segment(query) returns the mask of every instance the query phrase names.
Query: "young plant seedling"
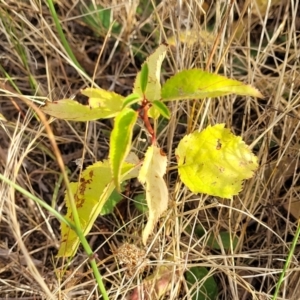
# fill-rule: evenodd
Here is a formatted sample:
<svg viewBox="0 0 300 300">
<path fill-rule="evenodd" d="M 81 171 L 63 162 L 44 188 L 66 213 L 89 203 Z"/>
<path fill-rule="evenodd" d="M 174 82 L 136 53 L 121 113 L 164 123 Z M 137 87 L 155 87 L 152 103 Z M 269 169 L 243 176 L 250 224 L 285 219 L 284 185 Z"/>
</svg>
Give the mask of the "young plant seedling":
<svg viewBox="0 0 300 300">
<path fill-rule="evenodd" d="M 160 79 L 160 73 L 162 62 L 167 52 L 168 46 L 162 43 L 147 59 L 142 66 L 141 71 L 137 73 L 132 93 L 128 96 L 124 97 L 113 92 L 92 88 L 85 89 L 81 92 L 89 97 L 89 105 L 85 106 L 69 99 L 46 103 L 42 110 L 52 116 L 68 120 L 85 121 L 108 118 L 115 118 L 114 127 L 111 133 L 110 141 L 109 158 L 102 162 L 97 162 L 83 171 L 78 182 L 72 184 L 72 191 L 74 195 L 84 234 L 88 233 L 97 217 L 115 189 L 121 190 L 121 183 L 130 178 L 137 178 L 144 185 L 149 214 L 148 220 L 142 235 L 142 240 L 145 245 L 157 221 L 168 207 L 168 190 L 164 177 L 168 164 L 166 156 L 157 144 L 156 133 L 152 125 L 151 118 L 155 120 L 160 115 L 168 119 L 172 116 L 165 102 L 187 99 L 189 100 L 223 96 L 231 93 L 256 97 L 262 97 L 261 93 L 254 88 L 238 81 L 204 71 L 200 69 L 183 70 L 174 75 L 161 86 Z M 240 137 L 233 135 L 222 123 L 207 127 L 203 132 L 194 132 L 183 137 L 175 151 L 178 164 L 178 173 L 184 184 L 194 193 L 205 193 L 211 195 L 230 199 L 241 191 L 243 181 L 252 177 L 258 166 L 257 159 Z M 133 128 L 139 118 L 143 122 L 150 138 L 150 144 L 141 163 L 132 156 L 131 149 Z M 71 229 L 62 224 L 62 243 L 58 256 L 70 256 L 75 254 L 79 244 L 79 239 L 73 234 Z M 67 218 L 72 222 L 72 214 L 66 197 L 68 211 Z M 131 108 L 132 103 L 140 107 L 136 110 Z"/>
</svg>

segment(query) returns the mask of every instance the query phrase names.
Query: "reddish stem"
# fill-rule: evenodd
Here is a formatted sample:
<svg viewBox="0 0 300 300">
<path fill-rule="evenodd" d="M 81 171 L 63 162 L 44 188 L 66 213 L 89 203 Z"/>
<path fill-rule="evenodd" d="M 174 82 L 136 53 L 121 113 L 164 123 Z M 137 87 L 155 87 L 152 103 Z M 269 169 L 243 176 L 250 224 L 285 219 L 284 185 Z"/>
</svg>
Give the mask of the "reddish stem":
<svg viewBox="0 0 300 300">
<path fill-rule="evenodd" d="M 145 97 L 142 102 L 142 104 L 139 110 L 137 111 L 142 112 L 142 116 L 141 117 L 143 121 L 146 128 L 151 136 L 151 140 L 152 144 L 155 144 L 156 142 L 156 136 L 153 128 L 150 122 L 148 115 L 148 110 L 150 109 L 151 105 L 147 99 Z"/>
<path fill-rule="evenodd" d="M 149 102 L 143 109 L 143 118 L 144 124 L 148 131 L 151 136 L 151 140 L 152 144 L 155 144 L 156 142 L 156 136 L 152 126 L 149 119 L 148 115 L 148 111 L 150 107 Z"/>
</svg>

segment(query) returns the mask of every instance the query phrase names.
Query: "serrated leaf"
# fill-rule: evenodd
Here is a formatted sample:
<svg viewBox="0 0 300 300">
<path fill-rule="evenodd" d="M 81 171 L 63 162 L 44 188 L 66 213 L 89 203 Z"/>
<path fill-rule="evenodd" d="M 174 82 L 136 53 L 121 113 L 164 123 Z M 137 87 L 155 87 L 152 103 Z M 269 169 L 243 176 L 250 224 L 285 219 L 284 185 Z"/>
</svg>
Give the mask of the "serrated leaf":
<svg viewBox="0 0 300 300">
<path fill-rule="evenodd" d="M 193 288 L 191 292 L 193 300 L 213 300 L 217 299 L 218 291 L 218 287 L 216 282 L 213 277 L 214 276 L 209 276 L 209 272 L 206 268 L 202 267 L 191 267 L 185 274 L 186 280 L 190 288 Z"/>
<path fill-rule="evenodd" d="M 147 240 L 149 236 L 152 232 L 155 225 L 162 213 L 167 209 L 168 203 L 168 189 L 164 180 L 163 177 L 166 171 L 167 163 L 167 158 L 165 154 L 163 154 L 161 149 L 153 145 L 147 149 L 144 161 L 139 174 L 138 178 L 141 183 L 146 185 L 146 198 L 149 211 L 149 215 L 147 224 L 143 231 L 142 239 L 145 246 Z"/>
<path fill-rule="evenodd" d="M 239 81 L 227 78 L 223 76 L 207 72 L 200 69 L 192 69 L 190 70 L 184 70 L 178 73 L 166 81 L 166 83 L 162 86 L 161 95 L 161 100 L 166 101 L 188 99 L 201 99 L 209 97 L 215 97 L 233 94 L 243 95 L 263 98 L 263 95 L 256 89 L 249 85 L 246 85 Z"/>
<path fill-rule="evenodd" d="M 152 102 L 153 106 L 157 109 L 160 114 L 167 119 L 170 119 L 170 112 L 168 108 L 163 102 L 156 100 Z"/>
<path fill-rule="evenodd" d="M 124 97 L 114 92 L 98 88 L 87 88 L 83 90 L 82 89 L 81 93 L 86 96 L 89 97 L 89 104 L 90 108 L 98 108 L 100 107 L 107 110 L 117 112 L 121 111 L 122 106 L 124 101 Z"/>
<path fill-rule="evenodd" d="M 120 174 L 122 165 L 124 161 L 130 150 L 131 143 L 133 131 L 133 127 L 137 119 L 138 113 L 133 110 L 129 108 L 126 108 L 121 111 L 121 113 L 116 116 L 115 120 L 114 127 L 111 134 L 110 143 L 109 155 L 113 177 L 114 177 L 114 183 L 119 191 L 120 179 Z"/>
<path fill-rule="evenodd" d="M 145 97 L 150 102 L 161 98 L 161 92 L 160 75 L 162 62 L 165 57 L 167 49 L 166 45 L 162 44 L 147 58 L 142 67 L 146 64 L 148 65 L 148 73 L 147 86 L 144 92 L 141 86 L 141 71 L 137 74 L 134 85 L 133 93 L 140 95 L 141 98 Z"/>
<path fill-rule="evenodd" d="M 146 90 L 147 85 L 148 81 L 149 69 L 148 64 L 147 62 L 142 65 L 142 66 L 140 78 L 140 85 L 142 93 L 144 93 Z"/>
<path fill-rule="evenodd" d="M 64 99 L 62 100 L 52 102 L 48 101 L 45 104 L 41 109 L 43 112 L 53 117 L 65 120 L 76 121 L 93 121 L 93 120 L 109 118 L 114 117 L 119 111 L 113 111 L 109 109 L 100 107 L 95 108 L 91 108 L 87 105 L 83 105 L 74 100 L 70 99 Z"/>
<path fill-rule="evenodd" d="M 81 174 L 79 181 L 71 183 L 70 187 L 74 196 L 82 230 L 86 236 L 89 232 L 96 219 L 102 211 L 103 207 L 115 188 L 115 187 L 109 161 L 105 159 L 105 161 L 96 163 L 86 168 Z M 57 257 L 65 257 L 74 256 L 75 253 L 79 245 L 79 239 L 75 232 L 68 227 L 65 223 L 61 223 L 61 244 Z M 134 164 L 125 162 L 122 167 L 121 172 L 121 182 L 138 176 L 139 168 Z M 74 223 L 72 211 L 70 207 L 70 202 L 67 192 L 65 198 L 67 209 L 67 213 L 66 218 Z"/>
<path fill-rule="evenodd" d="M 125 98 L 123 102 L 122 109 L 126 107 L 130 106 L 142 100 L 142 98 L 137 94 L 131 94 L 129 95 Z"/>
<path fill-rule="evenodd" d="M 246 144 L 242 141 L 241 137 L 235 136 L 229 130 L 224 128 L 225 124 L 218 124 L 214 126 L 209 126 L 201 132 L 195 132 L 184 137 L 180 142 L 175 152 L 177 158 L 179 175 L 184 184 L 194 193 L 205 193 L 213 196 L 217 196 L 230 199 L 241 191 L 243 180 L 251 178 L 258 166 L 257 158 L 249 149 Z"/>
</svg>

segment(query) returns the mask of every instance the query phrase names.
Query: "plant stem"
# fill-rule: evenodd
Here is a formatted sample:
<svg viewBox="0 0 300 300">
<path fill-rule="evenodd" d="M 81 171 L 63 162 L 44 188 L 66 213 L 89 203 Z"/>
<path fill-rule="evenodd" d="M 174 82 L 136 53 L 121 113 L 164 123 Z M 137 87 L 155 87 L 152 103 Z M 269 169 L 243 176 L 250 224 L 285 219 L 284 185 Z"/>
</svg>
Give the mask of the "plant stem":
<svg viewBox="0 0 300 300">
<path fill-rule="evenodd" d="M 149 119 L 148 115 L 148 111 L 150 107 L 149 104 L 146 104 L 143 109 L 143 119 L 145 126 L 146 127 L 148 131 L 151 136 L 151 140 L 152 144 L 155 144 L 156 142 L 156 136 L 152 126 Z"/>
</svg>

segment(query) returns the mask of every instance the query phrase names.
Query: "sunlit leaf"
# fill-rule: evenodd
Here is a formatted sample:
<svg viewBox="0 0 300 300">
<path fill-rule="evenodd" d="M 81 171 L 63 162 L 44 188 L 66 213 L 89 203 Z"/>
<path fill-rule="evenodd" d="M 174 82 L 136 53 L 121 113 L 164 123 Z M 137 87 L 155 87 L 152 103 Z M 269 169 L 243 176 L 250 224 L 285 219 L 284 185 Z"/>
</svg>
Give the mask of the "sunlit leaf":
<svg viewBox="0 0 300 300">
<path fill-rule="evenodd" d="M 105 161 L 96 163 L 86 168 L 81 174 L 79 181 L 71 183 L 70 187 L 73 194 L 79 216 L 82 229 L 85 235 L 87 235 L 99 214 L 106 212 L 102 212 L 103 207 L 115 188 L 115 187 L 109 161 L 105 159 Z M 75 232 L 68 227 L 65 223 L 61 223 L 61 244 L 57 257 L 68 257 L 74 255 L 79 245 L 79 239 Z M 136 164 L 125 162 L 121 169 L 121 182 L 138 176 L 139 169 L 136 166 Z M 71 211 L 70 202 L 67 192 L 65 198 L 67 209 L 67 213 L 66 218 L 74 223 L 72 209 Z"/>
<path fill-rule="evenodd" d="M 81 91 L 83 95 L 89 97 L 89 105 L 83 105 L 74 100 L 70 99 L 64 99 L 52 102 L 48 101 L 45 104 L 41 109 L 43 111 L 47 114 L 60 119 L 75 121 L 89 121 L 106 118 L 110 118 L 116 116 L 121 110 L 123 105 L 124 97 L 120 95 L 113 92 L 97 88 L 88 88 Z"/>
<path fill-rule="evenodd" d="M 81 93 L 86 96 L 89 97 L 89 106 L 92 108 L 96 108 L 101 107 L 105 109 L 107 109 L 111 111 L 117 112 L 121 111 L 122 105 L 123 105 L 124 97 L 116 93 L 102 89 L 98 88 L 87 88 L 83 90 L 82 89 Z"/>
<path fill-rule="evenodd" d="M 114 117 L 118 112 L 116 111 L 111 111 L 110 109 L 99 107 L 95 108 L 91 108 L 87 105 L 83 105 L 74 100 L 70 99 L 62 99 L 64 100 L 54 101 L 53 102 L 47 101 L 41 109 L 43 112 L 51 116 L 61 119 L 73 121 L 89 121 Z"/>
<path fill-rule="evenodd" d="M 149 215 L 147 224 L 143 231 L 143 235 L 142 240 L 145 245 L 149 236 L 152 232 L 155 225 L 162 213 L 167 209 L 168 203 L 168 189 L 164 180 L 163 177 L 166 171 L 167 163 L 167 158 L 160 148 L 153 145 L 148 148 L 145 157 L 145 159 L 141 168 L 138 178 L 140 182 L 146 185 L 146 198 L 149 211 Z"/>
<path fill-rule="evenodd" d="M 212 127 L 210 126 L 201 132 L 195 132 L 184 137 L 180 142 L 175 152 L 177 158 L 179 175 L 184 184 L 194 193 L 205 193 L 210 195 L 222 197 L 231 199 L 233 195 L 237 194 L 241 191 L 243 180 L 251 178 L 258 166 L 257 158 L 249 149 L 246 144 L 242 141 L 241 137 L 235 136 L 229 130 L 224 128 L 224 124 L 218 124 Z"/>
<path fill-rule="evenodd" d="M 261 93 L 256 89 L 249 85 L 246 85 L 239 81 L 227 78 L 223 76 L 207 72 L 200 69 L 193 69 L 189 70 L 185 70 L 178 73 L 166 81 L 166 83 L 162 86 L 161 95 L 161 100 L 164 101 L 188 99 L 202 99 L 208 97 L 214 97 L 223 96 L 229 94 L 234 94 L 251 96 L 256 97 L 263 97 Z"/>
<path fill-rule="evenodd" d="M 161 92 L 160 75 L 162 62 L 166 54 L 167 50 L 167 45 L 162 44 L 147 58 L 142 67 L 143 69 L 144 64 L 148 64 L 148 72 L 147 87 L 144 93 L 141 84 L 141 71 L 137 73 L 136 79 L 134 85 L 133 93 L 140 95 L 143 99 L 144 95 L 148 101 L 152 101 L 157 100 L 161 98 Z"/>
<path fill-rule="evenodd" d="M 110 143 L 109 155 L 112 171 L 114 178 L 115 185 L 119 190 L 121 168 L 124 161 L 130 150 L 131 143 L 133 131 L 133 127 L 136 122 L 138 114 L 133 110 L 129 108 L 124 108 L 121 113 L 116 116 L 115 121 L 114 127 L 111 134 Z"/>
</svg>

